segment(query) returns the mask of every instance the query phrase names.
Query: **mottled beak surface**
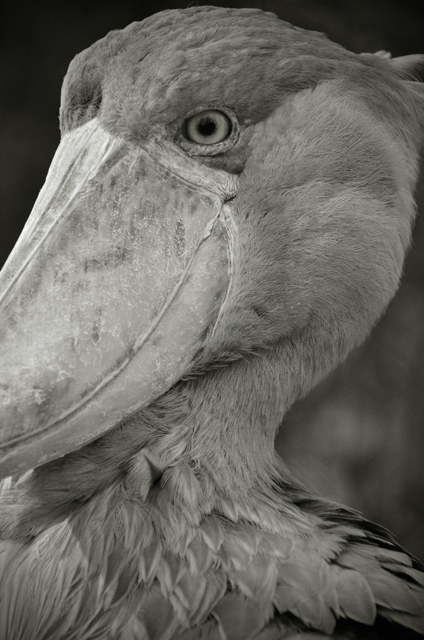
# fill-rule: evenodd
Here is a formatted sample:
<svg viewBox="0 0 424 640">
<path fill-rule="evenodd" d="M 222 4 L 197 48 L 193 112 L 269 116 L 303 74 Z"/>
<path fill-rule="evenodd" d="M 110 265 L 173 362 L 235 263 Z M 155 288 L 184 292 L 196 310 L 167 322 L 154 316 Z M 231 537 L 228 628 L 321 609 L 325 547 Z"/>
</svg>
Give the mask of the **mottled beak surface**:
<svg viewBox="0 0 424 640">
<path fill-rule="evenodd" d="M 0 476 L 11 475 L 42 464 L 78 448 L 101 435 L 137 409 L 150 403 L 182 377 L 187 371 L 216 320 L 229 286 L 229 237 L 226 220 L 231 208 L 224 202 L 232 196 L 230 175 L 201 167 L 169 143 L 150 141 L 142 146 L 131 145 L 106 133 L 96 118 L 65 135 L 57 151 L 44 186 L 18 242 L 0 276 Z"/>
</svg>

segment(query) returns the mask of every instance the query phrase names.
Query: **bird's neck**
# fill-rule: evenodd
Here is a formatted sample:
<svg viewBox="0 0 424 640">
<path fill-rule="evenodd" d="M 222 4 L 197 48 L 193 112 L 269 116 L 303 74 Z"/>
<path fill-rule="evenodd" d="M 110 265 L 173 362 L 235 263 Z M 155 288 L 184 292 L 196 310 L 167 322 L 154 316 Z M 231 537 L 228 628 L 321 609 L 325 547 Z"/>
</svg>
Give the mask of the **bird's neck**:
<svg viewBox="0 0 424 640">
<path fill-rule="evenodd" d="M 275 468 L 274 437 L 284 413 L 286 400 L 281 387 L 278 369 L 271 367 L 269 359 L 252 357 L 240 360 L 224 368 L 218 368 L 194 380 L 185 382 L 177 392 L 182 394 L 187 412 L 179 424 L 175 424 L 157 445 L 157 449 L 165 458 L 176 448 L 172 443 L 179 442 L 182 454 L 181 459 L 185 459 L 209 476 L 217 489 L 228 493 L 252 490 L 256 487 L 267 486 Z"/>
<path fill-rule="evenodd" d="M 277 609 L 318 625 L 320 631 L 332 632 L 340 597 L 344 615 L 371 625 L 375 616 L 376 603 L 391 606 L 389 599 L 377 600 L 381 583 L 377 581 L 376 597 L 361 572 L 368 559 L 376 554 L 377 544 L 382 545 L 382 562 L 394 550 L 393 561 L 403 562 L 409 571 L 411 560 L 398 553 L 385 532 L 351 512 L 312 497 L 291 479 L 273 452 L 274 435 L 290 397 L 282 393 L 281 378 L 270 354 L 268 358 L 248 358 L 176 386 L 165 396 L 92 445 L 35 471 L 0 500 L 0 518 L 6 539 L 35 541 L 31 545 L 5 545 L 7 563 L 11 560 L 7 593 L 15 594 L 24 584 L 34 608 L 23 607 L 23 612 L 43 611 L 44 603 L 52 604 L 50 623 L 56 625 L 78 613 L 81 625 L 90 624 L 93 611 L 99 611 L 103 623 L 123 628 L 131 618 L 135 625 L 138 608 L 142 602 L 144 615 L 154 611 L 156 625 L 158 603 L 173 613 L 173 604 L 193 621 L 208 587 L 204 616 L 228 593 L 231 606 L 243 606 L 243 616 L 254 606 L 262 630 Z M 314 596 L 318 584 L 329 599 L 325 605 Z M 413 592 L 406 609 L 415 613 L 416 598 Z M 385 578 L 388 574 L 377 561 L 371 566 Z M 30 623 L 41 628 L 46 618 L 40 615 Z M 232 589 L 248 597 L 244 600 L 231 594 Z M 14 611 L 5 599 L 4 612 Z M 358 602 L 366 611 L 358 618 Z M 12 562 L 19 547 L 19 565 Z M 65 569 L 52 572 L 51 566 Z"/>
<path fill-rule="evenodd" d="M 29 526 L 36 532 L 66 517 L 110 487 L 121 483 L 131 499 L 147 504 L 173 504 L 177 510 L 191 515 L 193 523 L 215 510 L 233 519 L 257 513 L 259 505 L 264 512 L 256 518 L 279 521 L 282 511 L 292 512 L 291 492 L 298 490 L 274 452 L 274 439 L 285 410 L 299 390 L 298 373 L 290 375 L 290 367 L 281 367 L 282 353 L 268 351 L 258 356 L 252 355 L 222 367 L 213 368 L 206 373 L 181 382 L 151 406 L 143 410 L 102 438 L 78 451 L 35 471 L 13 491 L 7 507 L 8 513 L 0 517 L 17 537 L 25 537 Z M 300 510 L 296 509 L 296 518 L 301 526 L 304 519 Z"/>
</svg>

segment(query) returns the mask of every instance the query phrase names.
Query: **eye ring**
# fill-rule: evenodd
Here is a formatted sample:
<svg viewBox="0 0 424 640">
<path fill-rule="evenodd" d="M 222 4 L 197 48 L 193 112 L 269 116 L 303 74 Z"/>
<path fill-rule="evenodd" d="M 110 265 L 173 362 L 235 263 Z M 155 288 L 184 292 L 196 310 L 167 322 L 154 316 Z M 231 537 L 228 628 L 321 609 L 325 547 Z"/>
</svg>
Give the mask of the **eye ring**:
<svg viewBox="0 0 424 640">
<path fill-rule="evenodd" d="M 184 120 L 182 128 L 182 134 L 188 141 L 200 145 L 212 145 L 222 143 L 231 135 L 233 127 L 230 118 L 222 111 L 215 109 L 208 109 L 190 116 Z"/>
<path fill-rule="evenodd" d="M 175 122 L 173 132 L 174 140 L 187 155 L 192 156 L 211 156 L 220 155 L 224 153 L 234 146 L 238 141 L 240 133 L 240 125 L 236 114 L 230 107 L 220 107 L 200 106 L 188 113 L 183 121 Z M 200 131 L 200 137 L 196 133 L 199 123 L 205 129 Z M 206 132 L 206 136 L 202 135 Z"/>
</svg>

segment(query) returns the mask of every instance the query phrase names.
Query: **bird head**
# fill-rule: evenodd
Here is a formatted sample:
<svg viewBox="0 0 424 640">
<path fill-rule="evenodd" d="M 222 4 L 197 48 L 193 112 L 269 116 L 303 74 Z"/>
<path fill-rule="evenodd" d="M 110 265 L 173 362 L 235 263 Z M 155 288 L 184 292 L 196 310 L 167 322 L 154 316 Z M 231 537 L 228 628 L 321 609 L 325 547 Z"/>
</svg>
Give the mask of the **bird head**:
<svg viewBox="0 0 424 640">
<path fill-rule="evenodd" d="M 320 34 L 298 29 L 263 11 L 195 7 L 183 10 L 166 11 L 107 35 L 75 58 L 64 81 L 60 114 L 62 138 L 42 191 L 0 278 L 0 466 L 3 477 L 55 460 L 97 438 L 142 407 L 146 407 L 185 376 L 200 375 L 209 368 L 269 348 L 281 350 L 281 366 L 292 372 L 293 384 L 288 393 L 288 403 L 328 372 L 365 336 L 396 292 L 414 217 L 413 193 L 422 133 L 423 95 L 416 83 L 404 80 L 417 60 L 395 63 L 382 55 L 352 54 Z"/>
</svg>

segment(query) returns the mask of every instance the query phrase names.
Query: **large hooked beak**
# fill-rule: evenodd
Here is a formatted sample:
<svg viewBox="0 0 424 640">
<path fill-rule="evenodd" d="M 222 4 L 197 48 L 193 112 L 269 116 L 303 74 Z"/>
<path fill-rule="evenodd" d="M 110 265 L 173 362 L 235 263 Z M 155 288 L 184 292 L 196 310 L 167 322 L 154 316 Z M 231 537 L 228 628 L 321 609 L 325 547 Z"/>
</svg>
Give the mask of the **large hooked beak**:
<svg viewBox="0 0 424 640">
<path fill-rule="evenodd" d="M 149 404 L 187 373 L 194 358 L 217 319 L 229 285 L 230 269 L 228 219 L 231 207 L 224 202 L 234 194 L 234 179 L 224 172 L 208 170 L 187 157 L 172 144 L 158 141 L 135 146 L 113 137 L 95 119 L 64 136 L 53 161 L 44 186 L 18 242 L 0 276 L 0 477 L 15 474 L 55 459 L 95 439 L 137 409 Z"/>
</svg>

